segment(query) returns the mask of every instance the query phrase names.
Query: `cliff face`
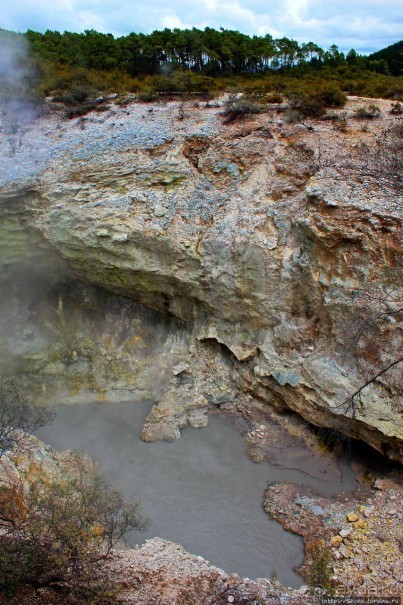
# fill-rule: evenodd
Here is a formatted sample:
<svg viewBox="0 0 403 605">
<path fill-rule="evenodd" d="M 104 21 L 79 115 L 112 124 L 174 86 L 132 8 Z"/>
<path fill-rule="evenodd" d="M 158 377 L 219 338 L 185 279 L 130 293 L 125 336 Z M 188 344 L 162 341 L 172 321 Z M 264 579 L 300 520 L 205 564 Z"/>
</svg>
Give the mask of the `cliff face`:
<svg viewBox="0 0 403 605">
<path fill-rule="evenodd" d="M 373 163 L 377 137 L 391 121 L 388 102 L 384 101 L 382 121 L 366 125 L 353 119 L 347 133 L 334 128 L 332 121 L 315 123 L 313 130 L 301 125 L 287 125 L 275 110 L 226 126 L 222 124 L 220 109 L 189 106 L 179 120 L 177 104 L 121 107 L 101 118 L 91 116 L 82 121 L 62 122 L 55 116 L 43 118 L 26 133 L 14 156 L 7 158 L 7 143 L 3 144 L 2 204 L 4 247 L 16 255 L 24 253 L 14 233 L 30 233 L 40 247 L 49 246 L 79 279 L 186 321 L 193 336 L 200 342 L 215 340 L 231 351 L 238 381 L 255 396 L 282 409 L 292 409 L 314 424 L 337 429 L 363 440 L 395 459 L 401 459 L 401 429 L 397 399 L 398 386 L 392 370 L 364 389 L 359 406 L 344 403 L 363 383 L 398 358 L 401 345 L 400 309 L 402 198 L 382 173 L 381 158 Z M 197 376 L 197 355 L 191 366 Z M 348 109 L 361 102 L 353 99 Z"/>
</svg>

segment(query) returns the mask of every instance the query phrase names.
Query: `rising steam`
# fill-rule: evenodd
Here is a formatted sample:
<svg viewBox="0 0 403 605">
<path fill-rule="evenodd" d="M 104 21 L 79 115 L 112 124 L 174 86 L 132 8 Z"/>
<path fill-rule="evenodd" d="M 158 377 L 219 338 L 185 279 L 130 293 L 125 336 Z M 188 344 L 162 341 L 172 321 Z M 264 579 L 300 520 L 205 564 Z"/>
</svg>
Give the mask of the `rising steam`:
<svg viewBox="0 0 403 605">
<path fill-rule="evenodd" d="M 0 128 L 7 136 L 20 135 L 26 125 L 37 117 L 40 106 L 33 92 L 38 78 L 38 70 L 30 54 L 27 42 L 23 35 L 10 32 L 0 29 Z"/>
</svg>

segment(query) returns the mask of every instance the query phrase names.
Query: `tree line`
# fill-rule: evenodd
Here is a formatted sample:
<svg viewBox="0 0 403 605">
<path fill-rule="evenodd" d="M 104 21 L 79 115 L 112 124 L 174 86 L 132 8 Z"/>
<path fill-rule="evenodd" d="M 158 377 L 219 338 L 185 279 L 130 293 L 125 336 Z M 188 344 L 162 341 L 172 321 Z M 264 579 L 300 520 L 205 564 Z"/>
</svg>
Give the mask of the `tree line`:
<svg viewBox="0 0 403 605">
<path fill-rule="evenodd" d="M 249 36 L 238 31 L 206 27 L 203 31 L 197 28 L 156 30 L 150 34 L 134 33 L 116 38 L 112 35 L 90 30 L 80 33 L 47 31 L 43 34 L 29 30 L 24 34 L 35 54 L 41 58 L 76 67 L 99 70 L 123 70 L 133 77 L 163 73 L 168 74 L 178 69 L 184 69 L 214 77 L 225 75 L 262 74 L 272 71 L 280 72 L 299 67 L 303 72 L 347 64 L 384 74 L 388 73 L 388 64 L 384 58 L 372 59 L 360 55 L 353 49 L 346 54 L 333 45 L 326 51 L 313 42 L 304 43 L 285 37 L 275 39 L 269 34 L 262 36 Z"/>
</svg>

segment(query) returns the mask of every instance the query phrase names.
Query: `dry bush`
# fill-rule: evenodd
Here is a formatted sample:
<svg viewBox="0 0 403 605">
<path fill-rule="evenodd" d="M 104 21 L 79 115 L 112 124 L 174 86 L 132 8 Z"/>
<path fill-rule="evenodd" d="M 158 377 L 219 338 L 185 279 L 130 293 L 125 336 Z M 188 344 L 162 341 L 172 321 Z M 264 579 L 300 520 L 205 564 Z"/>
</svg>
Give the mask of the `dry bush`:
<svg viewBox="0 0 403 605">
<path fill-rule="evenodd" d="M 16 378 L 0 379 L 0 458 L 5 454 L 12 454 L 23 447 L 27 436 L 34 431 L 50 422 L 53 417 L 53 413 L 45 407 L 38 406 L 27 398 L 22 392 Z"/>
<path fill-rule="evenodd" d="M 403 104 L 399 102 L 394 102 L 396 103 L 392 103 L 392 105 L 390 113 L 394 115 L 403 115 Z"/>
<path fill-rule="evenodd" d="M 365 106 L 361 107 L 355 109 L 354 113 L 354 117 L 358 119 L 366 119 L 371 120 L 380 117 L 381 111 L 378 105 L 370 104 Z"/>
<path fill-rule="evenodd" d="M 243 96 L 239 97 L 235 94 L 231 94 L 224 104 L 224 109 L 222 113 L 225 117 L 224 124 L 228 124 L 238 119 L 251 115 L 256 114 L 260 112 L 260 107 L 256 104 L 254 100 Z"/>
<path fill-rule="evenodd" d="M 159 97 L 158 93 L 153 89 L 145 89 L 137 93 L 136 97 L 137 101 L 147 103 L 156 101 Z"/>
<path fill-rule="evenodd" d="M 321 141 L 318 142 L 317 153 L 318 169 L 325 171 L 330 170 L 333 178 L 339 178 L 348 183 L 353 191 L 357 183 L 369 190 L 375 186 L 382 189 L 388 200 L 397 206 L 399 202 L 399 198 L 403 193 L 403 122 L 398 118 L 393 122 L 385 126 L 379 135 L 375 135 L 372 141 L 364 141 L 350 149 L 346 147 L 340 148 L 335 155 L 327 157 L 322 153 Z"/>
<path fill-rule="evenodd" d="M 332 568 L 332 562 L 333 560 L 330 548 L 321 540 L 316 540 L 306 544 L 306 565 L 305 578 L 309 586 L 316 587 L 321 587 L 328 592 L 332 590 L 333 587 L 331 577 L 333 575 Z"/>
<path fill-rule="evenodd" d="M 362 380 L 360 387 L 345 400 L 339 407 L 355 416 L 358 408 L 365 416 L 364 396 L 369 385 L 381 388 L 384 399 L 388 401 L 391 409 L 398 414 L 401 410 L 403 387 L 403 375 L 401 370 L 403 359 L 399 350 L 393 343 L 396 343 L 396 325 L 403 320 L 403 274 L 400 266 L 397 262 L 395 267 L 390 276 L 385 276 L 389 282 L 389 286 L 382 286 L 376 282 L 369 281 L 365 289 L 358 290 L 354 293 L 350 313 L 350 320 L 344 325 L 339 337 L 341 347 L 345 354 L 353 357 L 355 367 L 359 370 Z"/>
<path fill-rule="evenodd" d="M 376 138 L 375 145 L 367 153 L 367 160 L 362 172 L 374 177 L 380 184 L 384 183 L 394 188 L 399 195 L 403 193 L 403 122 L 397 122 L 385 128 L 384 128 L 380 136 Z"/>
<path fill-rule="evenodd" d="M 279 92 L 271 91 L 273 92 L 269 92 L 265 98 L 266 103 L 271 104 L 279 104 L 283 102 L 283 95 Z"/>
<path fill-rule="evenodd" d="M 116 543 L 129 531 L 141 529 L 145 522 L 138 503 L 126 503 L 120 491 L 112 487 L 106 477 L 96 472 L 90 460 L 77 452 L 71 460 L 67 474 L 51 479 L 41 475 L 29 485 L 29 489 L 21 504 L 15 500 L 17 492 L 4 483 L 0 484 L 1 496 L 10 504 L 0 510 L 0 586 L 4 594 L 12 595 L 20 586 L 47 587 L 68 596 L 70 601 L 82 604 L 99 602 L 112 604 L 115 589 L 102 563 Z"/>
<path fill-rule="evenodd" d="M 316 118 L 322 117 L 325 113 L 327 107 L 343 107 L 346 101 L 346 95 L 340 90 L 338 86 L 332 83 L 314 81 L 316 82 L 303 82 L 293 86 L 289 85 L 289 90 L 286 96 L 288 100 L 290 109 L 297 115 L 299 114 L 301 118 L 307 117 Z"/>
<path fill-rule="evenodd" d="M 289 103 L 288 122 L 292 123 L 306 117 L 318 118 L 324 115 L 325 111 L 325 107 L 321 100 L 312 95 L 305 93 L 292 93 L 286 96 Z"/>
</svg>

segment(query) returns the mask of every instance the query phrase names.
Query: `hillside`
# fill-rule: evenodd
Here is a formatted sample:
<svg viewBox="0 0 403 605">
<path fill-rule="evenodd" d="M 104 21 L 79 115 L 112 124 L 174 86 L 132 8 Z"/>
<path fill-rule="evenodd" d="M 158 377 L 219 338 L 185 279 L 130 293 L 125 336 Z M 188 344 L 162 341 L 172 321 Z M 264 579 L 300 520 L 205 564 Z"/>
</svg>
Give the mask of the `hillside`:
<svg viewBox="0 0 403 605">
<path fill-rule="evenodd" d="M 370 55 L 368 58 L 375 61 L 383 60 L 387 61 L 389 73 L 396 76 L 402 75 L 403 71 L 403 40 L 400 41 Z"/>
</svg>

